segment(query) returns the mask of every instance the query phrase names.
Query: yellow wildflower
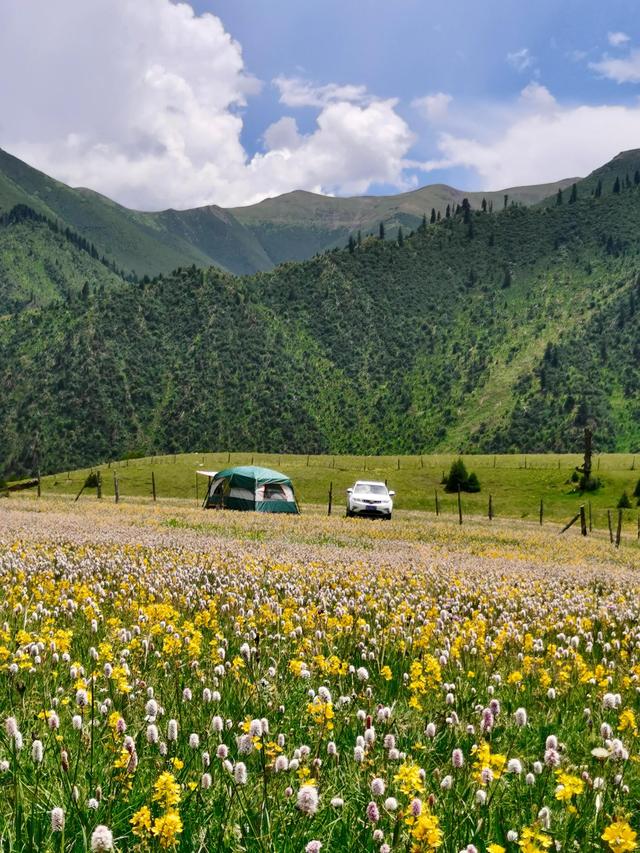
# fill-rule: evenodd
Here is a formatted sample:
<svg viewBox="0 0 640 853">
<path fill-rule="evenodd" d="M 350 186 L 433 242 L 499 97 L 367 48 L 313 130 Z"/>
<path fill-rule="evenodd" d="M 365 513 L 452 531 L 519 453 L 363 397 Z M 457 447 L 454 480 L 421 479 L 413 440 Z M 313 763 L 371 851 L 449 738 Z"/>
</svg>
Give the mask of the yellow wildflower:
<svg viewBox="0 0 640 853">
<path fill-rule="evenodd" d="M 162 849 L 166 849 L 173 846 L 177 843 L 177 836 L 182 833 L 183 827 L 182 821 L 178 812 L 172 810 L 155 819 L 152 831 Z"/>
<path fill-rule="evenodd" d="M 398 786 L 401 792 L 409 797 L 423 790 L 423 784 L 420 773 L 420 769 L 417 765 L 405 762 L 399 767 L 398 772 L 394 777 L 394 781 Z"/>
<path fill-rule="evenodd" d="M 130 821 L 133 834 L 138 837 L 142 837 L 151 831 L 151 816 L 150 809 L 144 804 L 139 810 L 135 812 Z"/>
<path fill-rule="evenodd" d="M 602 833 L 601 837 L 608 845 L 612 853 L 626 853 L 637 849 L 636 839 L 638 834 L 632 829 L 627 821 L 621 818 L 616 818 Z"/>
<path fill-rule="evenodd" d="M 441 846 L 443 842 L 443 833 L 439 826 L 439 821 L 436 815 L 431 814 L 425 810 L 418 818 L 411 831 L 411 835 L 417 843 L 412 846 L 412 853 L 422 853 L 422 851 L 429 851 L 434 850 Z"/>
<path fill-rule="evenodd" d="M 558 783 L 555 792 L 555 798 L 561 801 L 570 801 L 574 795 L 580 795 L 584 790 L 584 782 L 579 776 L 572 775 L 560 770 L 556 772 Z"/>
<path fill-rule="evenodd" d="M 159 777 L 154 784 L 154 791 L 153 798 L 154 802 L 158 802 L 163 807 L 168 809 L 176 805 L 180 800 L 180 787 L 171 773 L 165 771 Z"/>
</svg>

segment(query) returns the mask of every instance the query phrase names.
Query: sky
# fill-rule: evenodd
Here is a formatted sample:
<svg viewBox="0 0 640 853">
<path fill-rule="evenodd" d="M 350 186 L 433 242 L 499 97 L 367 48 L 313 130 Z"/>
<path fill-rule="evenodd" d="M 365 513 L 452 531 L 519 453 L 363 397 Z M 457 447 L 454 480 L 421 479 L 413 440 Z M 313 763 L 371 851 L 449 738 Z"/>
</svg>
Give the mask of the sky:
<svg viewBox="0 0 640 853">
<path fill-rule="evenodd" d="M 337 196 L 404 192 L 429 183 L 445 183 L 467 190 L 496 189 L 586 175 L 620 151 L 640 146 L 640 19 L 637 0 L 437 0 L 149 0 L 0 0 L 0 147 L 72 186 L 86 186 L 136 209 L 188 208 L 208 204 L 240 206 L 298 188 Z"/>
</svg>

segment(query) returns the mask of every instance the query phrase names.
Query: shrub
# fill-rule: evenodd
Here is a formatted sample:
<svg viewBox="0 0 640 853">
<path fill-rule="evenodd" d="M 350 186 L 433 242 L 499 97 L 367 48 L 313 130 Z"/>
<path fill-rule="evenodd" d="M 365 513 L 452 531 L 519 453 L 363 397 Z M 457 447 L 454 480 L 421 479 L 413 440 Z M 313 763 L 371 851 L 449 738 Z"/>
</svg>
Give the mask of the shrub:
<svg viewBox="0 0 640 853">
<path fill-rule="evenodd" d="M 631 501 L 625 489 L 622 494 L 617 504 L 617 508 L 631 508 Z"/>
<path fill-rule="evenodd" d="M 640 498 L 640 479 L 639 479 L 634 490 L 633 495 L 635 497 Z"/>
<path fill-rule="evenodd" d="M 457 492 L 459 487 L 464 490 L 469 477 L 469 474 L 462 458 L 459 458 L 453 462 L 452 462 L 449 474 L 445 481 L 445 490 L 448 492 Z"/>
<path fill-rule="evenodd" d="M 601 485 L 601 481 L 597 478 L 591 477 L 587 479 L 583 474 L 580 480 L 579 487 L 581 491 L 592 492 L 597 490 Z"/>
<path fill-rule="evenodd" d="M 480 484 L 477 476 L 475 472 L 471 472 L 468 478 L 465 491 L 472 493 L 477 492 L 481 490 Z"/>
<path fill-rule="evenodd" d="M 450 492 L 457 492 L 459 487 L 461 491 L 470 492 L 480 492 L 480 484 L 476 474 L 474 473 L 469 474 L 462 459 L 459 458 L 452 463 L 448 476 L 445 480 L 445 491 Z"/>
</svg>

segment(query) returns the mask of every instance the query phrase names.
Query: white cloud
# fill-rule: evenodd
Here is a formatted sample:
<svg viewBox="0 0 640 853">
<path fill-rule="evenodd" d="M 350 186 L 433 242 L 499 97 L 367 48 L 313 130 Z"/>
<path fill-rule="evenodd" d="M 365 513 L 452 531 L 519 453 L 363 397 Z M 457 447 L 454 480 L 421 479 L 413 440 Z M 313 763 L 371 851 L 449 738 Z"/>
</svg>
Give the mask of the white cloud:
<svg viewBox="0 0 640 853">
<path fill-rule="evenodd" d="M 453 99 L 451 95 L 441 92 L 424 96 L 413 100 L 411 106 L 416 109 L 430 121 L 437 122 L 445 118 L 448 112 L 451 103 Z"/>
<path fill-rule="evenodd" d="M 248 163 L 249 182 L 261 197 L 271 193 L 266 187 L 304 188 L 318 192 L 357 194 L 365 192 L 373 181 L 392 184 L 405 189 L 411 185 L 402 173 L 408 164 L 405 158 L 415 139 L 406 123 L 395 111 L 396 100 L 376 100 L 365 106 L 344 102 L 328 104 L 318 115 L 316 131 L 307 135 L 299 134 L 293 120 L 284 125 L 282 119 L 267 130 L 268 143 L 274 142 L 279 146 L 256 156 Z M 283 144 L 283 129 L 287 133 L 286 148 Z"/>
<path fill-rule="evenodd" d="M 607 36 L 609 44 L 614 47 L 618 47 L 630 41 L 630 37 L 624 32 L 616 31 L 618 32 L 609 32 Z"/>
<path fill-rule="evenodd" d="M 348 85 L 328 84 L 320 86 L 314 84 L 309 81 L 297 77 L 291 78 L 281 76 L 274 79 L 274 84 L 280 92 L 280 102 L 290 107 L 321 107 L 331 103 L 342 101 L 357 103 L 362 103 L 370 101 L 371 97 L 367 92 L 366 87 L 361 85 Z"/>
<path fill-rule="evenodd" d="M 558 103 L 546 88 L 535 83 L 527 86 L 510 109 L 485 107 L 475 115 L 476 130 L 474 134 L 456 135 L 450 132 L 441 134 L 438 145 L 442 157 L 423 165 L 426 170 L 461 166 L 473 169 L 479 174 L 483 188 L 490 189 L 552 181 L 574 176 L 584 176 L 616 155 L 619 151 L 637 147 L 640 139 L 640 106 L 576 105 L 565 106 Z"/>
<path fill-rule="evenodd" d="M 405 186 L 405 157 L 414 140 L 407 124 L 397 113 L 395 100 L 375 100 L 362 86 L 315 85 L 280 78 L 281 101 L 290 106 L 314 106 L 318 111 L 315 131 L 301 135 L 294 119 L 286 116 L 268 127 L 264 135 L 266 152 L 249 157 L 241 142 L 242 109 L 261 86 L 245 69 L 241 48 L 213 14 L 196 15 L 189 4 L 162 0 L 3 0 L 0 16 L 0 77 L 13 83 L 0 88 L 0 137 L 3 147 L 46 172 L 70 184 L 89 186 L 135 208 L 152 209 L 210 204 L 238 205 L 297 188 L 339 193 L 364 192 L 376 181 Z"/>
<path fill-rule="evenodd" d="M 635 83 L 640 82 L 640 50 L 633 50 L 625 58 L 613 58 L 605 55 L 600 62 L 590 63 L 590 67 L 602 76 L 620 83 Z"/>
<path fill-rule="evenodd" d="M 523 72 L 528 68 L 532 67 L 534 60 L 530 53 L 528 48 L 525 47 L 517 51 L 508 53 L 506 57 L 508 63 L 514 67 L 519 72 Z"/>
</svg>

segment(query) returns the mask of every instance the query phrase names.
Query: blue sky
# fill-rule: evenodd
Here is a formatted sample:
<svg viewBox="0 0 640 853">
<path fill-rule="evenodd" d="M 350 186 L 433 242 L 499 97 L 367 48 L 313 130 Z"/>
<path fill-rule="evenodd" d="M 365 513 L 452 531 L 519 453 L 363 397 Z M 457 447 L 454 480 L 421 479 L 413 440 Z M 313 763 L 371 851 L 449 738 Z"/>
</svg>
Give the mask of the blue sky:
<svg viewBox="0 0 640 853">
<path fill-rule="evenodd" d="M 638 3 L 631 0 L 533 0 L 480 0 L 445 3 L 428 0 L 322 0 L 273 0 L 198 0 L 193 8 L 220 16 L 230 34 L 240 42 L 248 68 L 267 84 L 246 113 L 243 141 L 248 150 L 259 150 L 264 129 L 283 112 L 275 89 L 267 82 L 279 76 L 301 76 L 319 83 L 364 84 L 375 96 L 400 99 L 398 110 L 411 124 L 418 136 L 412 152 L 419 160 L 434 154 L 434 136 L 429 127 L 416 116 L 410 102 L 430 92 L 445 92 L 472 108 L 477 101 L 506 102 L 516 98 L 529 80 L 536 80 L 551 90 L 558 101 L 570 104 L 633 103 L 640 93 L 638 86 L 623 87 L 587 68 L 606 52 L 615 53 L 608 41 L 608 33 L 623 33 L 630 37 L 628 44 L 638 43 Z M 483 183 L 473 169 L 455 167 L 431 172 L 427 182 L 457 183 L 471 189 Z M 297 112 L 299 126 L 310 133 L 316 118 L 313 109 Z M 525 49 L 531 64 L 520 70 L 516 61 L 506 58 Z"/>
<path fill-rule="evenodd" d="M 0 74 L 13 85 L 0 88 L 0 146 L 69 184 L 89 186 L 133 207 L 148 209 L 215 203 L 230 207 L 298 188 L 340 195 L 402 191 L 428 183 L 444 182 L 468 189 L 495 189 L 586 174 L 625 148 L 640 147 L 640 25 L 636 24 L 638 3 L 630 0 L 462 0 L 447 3 L 416 0 L 196 0 L 189 3 L 158 0 L 4 0 L 0 7 Z"/>
</svg>

